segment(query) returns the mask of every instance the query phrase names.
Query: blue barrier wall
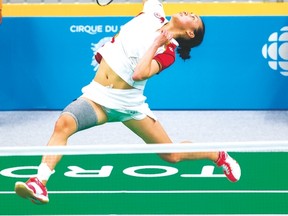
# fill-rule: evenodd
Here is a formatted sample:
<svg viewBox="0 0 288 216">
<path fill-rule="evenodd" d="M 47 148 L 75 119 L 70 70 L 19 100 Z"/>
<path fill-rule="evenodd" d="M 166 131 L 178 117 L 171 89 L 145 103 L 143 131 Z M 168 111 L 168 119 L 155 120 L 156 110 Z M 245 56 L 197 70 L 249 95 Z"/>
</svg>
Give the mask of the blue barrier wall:
<svg viewBox="0 0 288 216">
<path fill-rule="evenodd" d="M 198 48 L 192 50 L 192 58 L 185 62 L 179 57 L 174 65 L 153 78 L 148 83 L 145 93 L 151 109 L 288 109 L 288 16 L 203 16 L 206 26 L 206 34 L 204 43 Z M 94 75 L 93 67 L 90 65 L 93 53 L 91 49 L 91 43 L 96 43 L 103 38 L 112 36 L 119 30 L 121 25 L 130 20 L 132 16 L 113 17 L 4 17 L 3 23 L 0 27 L 0 110 L 61 109 L 81 94 L 81 88 L 90 82 Z"/>
</svg>

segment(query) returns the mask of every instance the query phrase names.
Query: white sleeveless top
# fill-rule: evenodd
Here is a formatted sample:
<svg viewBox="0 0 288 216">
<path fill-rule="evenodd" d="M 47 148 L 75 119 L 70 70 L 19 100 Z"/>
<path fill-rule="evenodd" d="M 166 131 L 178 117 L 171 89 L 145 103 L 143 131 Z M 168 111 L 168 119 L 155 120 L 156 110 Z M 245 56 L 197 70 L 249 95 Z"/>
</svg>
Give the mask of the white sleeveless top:
<svg viewBox="0 0 288 216">
<path fill-rule="evenodd" d="M 144 90 L 145 86 L 147 80 L 139 81 L 134 81 L 132 77 L 135 68 L 137 64 L 159 34 L 158 30 L 169 21 L 165 17 L 163 6 L 158 0 L 148 0 L 144 5 L 143 11 L 137 16 L 123 26 L 122 27 L 118 35 L 108 42 L 98 50 L 98 53 L 104 58 L 107 63 L 112 69 L 118 75 L 131 86 L 137 89 Z M 167 65 L 171 65 L 175 59 L 175 54 L 174 50 L 178 44 L 176 40 L 172 39 L 170 43 L 174 45 L 168 49 L 172 50 L 174 56 L 174 60 Z M 168 48 L 163 46 L 158 49 L 155 56 L 164 52 Z"/>
</svg>

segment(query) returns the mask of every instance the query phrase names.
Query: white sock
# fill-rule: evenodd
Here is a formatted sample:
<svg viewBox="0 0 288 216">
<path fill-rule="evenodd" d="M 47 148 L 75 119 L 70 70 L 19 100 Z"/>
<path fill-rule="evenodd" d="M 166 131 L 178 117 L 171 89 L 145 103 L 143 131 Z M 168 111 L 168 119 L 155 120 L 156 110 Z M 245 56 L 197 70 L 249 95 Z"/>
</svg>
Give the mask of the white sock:
<svg viewBox="0 0 288 216">
<path fill-rule="evenodd" d="M 38 172 L 36 177 L 42 182 L 43 181 L 48 181 L 51 175 L 56 171 L 53 170 L 52 172 L 51 170 L 46 163 L 41 163 L 38 168 Z"/>
</svg>

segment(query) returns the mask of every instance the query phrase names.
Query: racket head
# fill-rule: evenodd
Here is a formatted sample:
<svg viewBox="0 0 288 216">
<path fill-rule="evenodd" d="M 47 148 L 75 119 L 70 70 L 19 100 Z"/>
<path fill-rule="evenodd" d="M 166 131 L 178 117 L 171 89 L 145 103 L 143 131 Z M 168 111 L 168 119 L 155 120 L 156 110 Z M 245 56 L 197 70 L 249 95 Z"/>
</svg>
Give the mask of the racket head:
<svg viewBox="0 0 288 216">
<path fill-rule="evenodd" d="M 113 0 L 96 0 L 96 3 L 100 6 L 107 6 L 113 2 Z"/>
</svg>

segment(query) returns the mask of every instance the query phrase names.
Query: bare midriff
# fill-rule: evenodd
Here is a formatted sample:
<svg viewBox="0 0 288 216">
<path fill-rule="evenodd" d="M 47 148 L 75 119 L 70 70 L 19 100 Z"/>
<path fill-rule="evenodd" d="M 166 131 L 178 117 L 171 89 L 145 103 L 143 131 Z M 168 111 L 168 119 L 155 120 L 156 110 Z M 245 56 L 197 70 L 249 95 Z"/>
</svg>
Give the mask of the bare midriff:
<svg viewBox="0 0 288 216">
<path fill-rule="evenodd" d="M 112 88 L 119 89 L 133 89 L 133 87 L 131 86 L 126 82 L 111 69 L 104 59 L 102 59 L 97 72 L 94 78 L 94 81 L 104 86 L 108 86 Z"/>
</svg>

